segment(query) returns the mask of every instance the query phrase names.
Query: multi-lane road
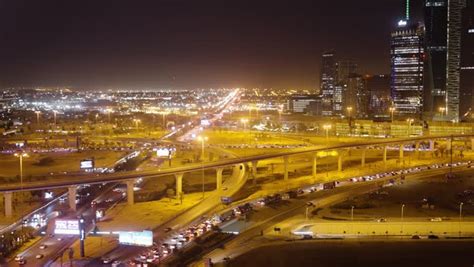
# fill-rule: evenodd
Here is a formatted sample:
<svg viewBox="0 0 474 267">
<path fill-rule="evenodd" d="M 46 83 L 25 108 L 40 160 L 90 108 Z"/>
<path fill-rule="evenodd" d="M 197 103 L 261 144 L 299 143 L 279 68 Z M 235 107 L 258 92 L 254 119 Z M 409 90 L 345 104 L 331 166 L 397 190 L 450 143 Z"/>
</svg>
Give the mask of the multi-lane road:
<svg viewBox="0 0 474 267">
<path fill-rule="evenodd" d="M 305 214 L 308 202 L 317 203 L 316 208 L 325 207 L 352 197 L 380 189 L 380 185 L 395 177 L 387 177 L 382 179 L 363 183 L 350 183 L 332 190 L 321 191 L 310 193 L 303 198 L 297 199 L 293 199 L 284 205 L 277 207 L 259 210 L 252 219 L 246 222 L 246 227 L 233 239 L 220 248 L 213 251 L 203 256 L 202 258 L 210 258 L 214 262 L 221 262 L 245 253 L 246 252 L 266 244 L 265 240 L 260 238 L 262 232 L 277 225 L 281 222 L 295 216 Z M 442 175 L 449 172 L 449 168 L 445 167 L 441 169 L 432 169 L 406 174 L 406 179 L 413 180 Z M 467 165 L 455 168 L 454 172 L 472 172 L 472 169 L 467 169 Z M 285 228 L 285 231 L 290 230 Z"/>
</svg>

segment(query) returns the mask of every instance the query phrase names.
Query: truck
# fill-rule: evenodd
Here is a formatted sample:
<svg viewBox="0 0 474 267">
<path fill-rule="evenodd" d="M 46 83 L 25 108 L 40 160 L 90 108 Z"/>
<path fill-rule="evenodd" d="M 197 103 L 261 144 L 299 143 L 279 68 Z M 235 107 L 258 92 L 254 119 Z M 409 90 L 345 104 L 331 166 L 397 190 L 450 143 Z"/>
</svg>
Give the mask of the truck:
<svg viewBox="0 0 474 267">
<path fill-rule="evenodd" d="M 331 189 L 335 188 L 336 186 L 336 182 L 334 181 L 326 183 L 323 184 L 323 188 L 324 190 Z"/>
</svg>

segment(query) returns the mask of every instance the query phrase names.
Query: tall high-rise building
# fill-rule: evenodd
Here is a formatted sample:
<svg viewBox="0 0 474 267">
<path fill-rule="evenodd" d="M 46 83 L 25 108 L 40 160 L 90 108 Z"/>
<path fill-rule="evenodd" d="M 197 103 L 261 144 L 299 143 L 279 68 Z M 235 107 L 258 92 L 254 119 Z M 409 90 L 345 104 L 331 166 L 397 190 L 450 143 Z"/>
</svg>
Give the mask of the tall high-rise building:
<svg viewBox="0 0 474 267">
<path fill-rule="evenodd" d="M 474 85 L 474 0 L 467 1 L 467 6 L 462 13 L 462 23 L 461 46 L 461 62 L 460 85 L 460 120 L 474 120 L 474 101 L 473 97 Z"/>
<path fill-rule="evenodd" d="M 336 82 L 336 60 L 334 51 L 330 51 L 323 53 L 322 57 L 321 74 L 320 80 L 321 88 L 321 93 L 323 105 L 323 109 L 322 114 L 325 116 L 331 116 L 333 113 L 333 101 L 334 93 Z"/>
<path fill-rule="evenodd" d="M 391 34 L 391 93 L 396 115 L 404 117 L 421 117 L 423 104 L 424 46 L 424 29 L 419 23 L 412 23 L 408 20 L 400 20 L 398 26 Z"/>
<path fill-rule="evenodd" d="M 389 110 L 392 105 L 392 102 L 390 90 L 390 75 L 366 75 L 364 78 L 367 91 L 369 94 L 369 112 L 372 118 L 388 118 L 390 115 Z"/>
<path fill-rule="evenodd" d="M 425 38 L 426 60 L 425 70 L 424 97 L 423 104 L 424 113 L 430 118 L 438 112 L 439 108 L 445 106 L 446 85 L 447 53 L 447 20 L 448 0 L 425 0 L 424 7 Z"/>
<path fill-rule="evenodd" d="M 344 91 L 347 87 L 348 80 L 349 76 L 357 72 L 357 65 L 355 62 L 348 60 L 344 60 L 336 62 L 336 81 L 334 93 L 333 98 L 333 115 L 344 115 L 343 104 L 343 97 Z"/>
<path fill-rule="evenodd" d="M 446 120 L 459 121 L 459 111 L 460 90 L 459 92 L 460 84 L 461 38 L 462 11 L 466 4 L 466 0 L 448 0 L 447 35 L 447 72 L 446 95 Z"/>
<path fill-rule="evenodd" d="M 347 115 L 348 108 L 351 108 L 352 112 L 352 116 L 360 118 L 368 118 L 368 108 L 369 96 L 363 76 L 353 73 L 348 76 L 347 80 L 347 84 L 343 93 L 343 114 Z"/>
</svg>

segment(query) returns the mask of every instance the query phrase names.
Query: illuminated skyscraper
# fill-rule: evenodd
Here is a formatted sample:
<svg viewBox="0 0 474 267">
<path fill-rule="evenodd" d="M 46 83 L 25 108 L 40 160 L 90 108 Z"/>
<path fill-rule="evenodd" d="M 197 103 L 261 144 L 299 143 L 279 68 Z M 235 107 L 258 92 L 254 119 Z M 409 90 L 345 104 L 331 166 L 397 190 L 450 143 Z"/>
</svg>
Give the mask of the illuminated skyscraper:
<svg viewBox="0 0 474 267">
<path fill-rule="evenodd" d="M 407 20 L 402 20 L 398 23 L 398 27 L 391 33 L 391 94 L 397 116 L 408 116 L 412 117 L 416 116 L 421 117 L 423 104 L 423 85 L 424 63 L 424 30 L 422 26 L 416 23 L 412 23 Z"/>
<path fill-rule="evenodd" d="M 333 113 L 333 101 L 334 93 L 336 82 L 336 66 L 335 51 L 330 51 L 323 53 L 322 58 L 321 75 L 320 79 L 322 100 L 323 104 L 323 108 L 322 115 L 327 116 L 331 116 Z"/>
<path fill-rule="evenodd" d="M 446 120 L 459 121 L 459 103 L 460 73 L 461 39 L 461 24 L 462 10 L 466 4 L 465 0 L 448 0 L 448 15 L 447 22 L 448 20 L 447 41 L 447 73 L 446 96 Z"/>
<path fill-rule="evenodd" d="M 354 61 L 344 60 L 342 61 L 338 61 L 336 65 L 336 83 L 333 98 L 333 115 L 344 115 L 345 113 L 343 109 L 343 96 L 344 92 L 347 88 L 348 80 L 350 75 L 357 73 L 357 65 Z"/>
<path fill-rule="evenodd" d="M 461 46 L 461 55 L 460 100 L 460 120 L 474 120 L 474 101 L 473 97 L 474 85 L 474 0 L 467 1 L 467 7 L 463 10 L 462 23 Z"/>
</svg>

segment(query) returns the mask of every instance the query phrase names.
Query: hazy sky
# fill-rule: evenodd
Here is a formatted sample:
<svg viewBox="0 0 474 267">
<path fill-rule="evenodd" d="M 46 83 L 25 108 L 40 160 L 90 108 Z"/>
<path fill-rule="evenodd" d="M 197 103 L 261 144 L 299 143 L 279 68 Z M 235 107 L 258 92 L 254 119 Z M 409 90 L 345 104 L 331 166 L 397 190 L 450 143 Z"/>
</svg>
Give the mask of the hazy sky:
<svg viewBox="0 0 474 267">
<path fill-rule="evenodd" d="M 314 88 L 318 85 L 320 56 L 324 50 L 335 49 L 339 58 L 352 59 L 359 63 L 362 73 L 389 73 L 389 42 L 390 30 L 404 13 L 404 0 L 362 0 L 358 1 L 294 0 L 283 1 L 275 0 L 217 0 L 132 0 L 128 1 L 118 0 L 0 0 L 0 86 L 24 85 L 94 87 L 243 87 Z M 415 9 L 421 3 L 413 3 Z"/>
</svg>

